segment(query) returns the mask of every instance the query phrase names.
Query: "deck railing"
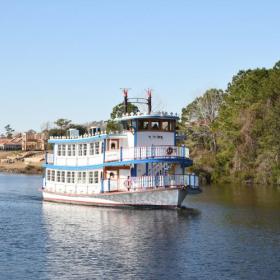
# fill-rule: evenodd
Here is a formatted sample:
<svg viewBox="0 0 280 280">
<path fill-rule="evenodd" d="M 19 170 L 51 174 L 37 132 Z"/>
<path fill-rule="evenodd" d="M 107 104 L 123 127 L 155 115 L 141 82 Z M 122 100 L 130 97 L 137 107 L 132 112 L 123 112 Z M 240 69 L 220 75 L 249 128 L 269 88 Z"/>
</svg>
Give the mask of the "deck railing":
<svg viewBox="0 0 280 280">
<path fill-rule="evenodd" d="M 155 146 L 124 148 L 114 150 L 110 150 L 105 152 L 105 162 L 119 161 L 138 160 L 144 159 L 163 158 L 169 159 L 174 158 L 189 158 L 189 149 L 184 146 L 179 147 L 175 146 L 168 145 L 166 146 Z M 49 164 L 54 164 L 54 156 L 52 153 L 48 153 L 45 161 Z M 95 156 L 91 154 L 90 156 L 88 152 L 87 155 L 80 156 L 76 155 L 75 157 L 79 160 L 79 158 L 90 158 Z M 67 158 L 67 156 L 60 156 L 57 158 Z"/>
<path fill-rule="evenodd" d="M 103 191 L 107 192 L 112 191 L 125 191 L 123 190 L 132 191 L 142 191 L 150 189 L 165 188 L 180 187 L 184 187 L 182 186 L 188 187 L 192 189 L 199 189 L 199 178 L 194 174 L 187 174 L 185 175 L 168 175 L 152 176 L 130 177 L 126 179 L 118 179 L 114 180 L 112 179 L 104 180 Z"/>
<path fill-rule="evenodd" d="M 184 158 L 189 158 L 189 149 L 183 146 L 182 147 L 174 146 L 149 146 L 147 147 L 143 147 L 123 148 L 116 150 L 106 151 L 105 158 L 105 162 L 116 161 L 139 160 L 143 159 L 162 158 L 175 158 L 179 157 Z"/>
</svg>

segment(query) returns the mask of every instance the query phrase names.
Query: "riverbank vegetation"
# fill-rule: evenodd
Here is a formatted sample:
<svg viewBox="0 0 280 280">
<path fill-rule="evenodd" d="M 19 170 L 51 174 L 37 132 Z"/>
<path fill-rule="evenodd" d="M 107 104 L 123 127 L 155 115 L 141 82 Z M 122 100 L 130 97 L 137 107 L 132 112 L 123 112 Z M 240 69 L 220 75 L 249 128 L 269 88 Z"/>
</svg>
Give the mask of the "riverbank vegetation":
<svg viewBox="0 0 280 280">
<path fill-rule="evenodd" d="M 269 69 L 264 68 L 251 70 L 241 71 L 233 77 L 226 90 L 211 89 L 205 92 L 203 96 L 196 99 L 190 104 L 183 108 L 180 129 L 186 133 L 187 137 L 186 145 L 190 147 L 195 164 L 193 169 L 201 174 L 208 181 L 222 182 L 227 181 L 235 181 L 266 184 L 280 184 L 280 61 L 273 68 Z"/>
</svg>

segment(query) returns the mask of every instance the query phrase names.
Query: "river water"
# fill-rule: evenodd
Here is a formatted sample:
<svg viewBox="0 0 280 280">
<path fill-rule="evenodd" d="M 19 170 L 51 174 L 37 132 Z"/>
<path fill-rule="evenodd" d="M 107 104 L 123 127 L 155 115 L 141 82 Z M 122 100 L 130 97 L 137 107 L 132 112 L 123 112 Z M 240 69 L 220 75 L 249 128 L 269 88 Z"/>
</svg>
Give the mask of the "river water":
<svg viewBox="0 0 280 280">
<path fill-rule="evenodd" d="M 189 196 L 186 200 L 186 206 L 192 209 L 184 210 L 136 210 L 75 206 L 42 202 L 40 192 L 41 178 L 37 176 L 13 175 L 0 174 L 0 279 L 127 279 L 280 279 L 280 189 L 275 187 L 223 186 L 204 187 L 201 195 Z"/>
</svg>

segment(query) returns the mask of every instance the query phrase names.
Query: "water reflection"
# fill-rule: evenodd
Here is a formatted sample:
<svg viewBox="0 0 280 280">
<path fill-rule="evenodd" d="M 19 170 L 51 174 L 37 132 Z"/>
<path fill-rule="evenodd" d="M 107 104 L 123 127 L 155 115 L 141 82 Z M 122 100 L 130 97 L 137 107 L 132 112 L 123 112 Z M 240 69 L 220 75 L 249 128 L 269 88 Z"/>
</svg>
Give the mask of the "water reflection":
<svg viewBox="0 0 280 280">
<path fill-rule="evenodd" d="M 82 277 L 93 273 L 97 277 L 116 277 L 122 273 L 122 279 L 141 275 L 144 277 L 147 273 L 152 276 L 155 271 L 160 274 L 160 269 L 153 269 L 158 266 L 168 267 L 171 269 L 175 262 L 182 257 L 182 238 L 188 237 L 188 221 L 199 217 L 199 212 L 192 210 L 136 210 L 105 208 L 98 208 L 55 204 L 47 202 L 43 204 L 43 215 L 48 234 L 47 246 L 53 250 L 48 254 L 48 263 L 47 265 L 53 274 L 57 271 L 65 271 L 64 279 L 71 277 L 75 266 L 75 274 Z"/>
<path fill-rule="evenodd" d="M 43 203 L 40 199 L 41 194 L 37 191 L 42 181 L 40 177 L 28 176 L 0 175 L 0 279 L 28 279 L 32 280 L 47 279 L 208 279 L 280 279 L 279 265 L 280 261 L 279 247 L 280 243 L 280 188 L 260 186 L 251 187 L 245 186 L 218 186 L 206 187 L 201 195 L 187 197 L 185 205 L 193 209 L 176 211 L 170 210 L 128 210 L 87 207 L 48 203 Z"/>
</svg>

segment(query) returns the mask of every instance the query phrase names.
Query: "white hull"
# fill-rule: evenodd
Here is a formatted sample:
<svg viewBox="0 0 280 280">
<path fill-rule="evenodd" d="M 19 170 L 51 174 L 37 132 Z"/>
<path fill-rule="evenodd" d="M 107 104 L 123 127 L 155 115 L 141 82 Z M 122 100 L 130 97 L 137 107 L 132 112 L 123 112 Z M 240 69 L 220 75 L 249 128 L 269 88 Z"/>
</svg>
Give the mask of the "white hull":
<svg viewBox="0 0 280 280">
<path fill-rule="evenodd" d="M 99 206 L 120 207 L 180 207 L 183 201 L 186 196 L 188 191 L 186 189 L 178 188 L 171 188 L 167 189 L 160 189 L 143 191 L 127 192 L 119 192 L 103 193 L 91 195 L 75 195 L 71 194 L 59 193 L 50 192 L 43 190 L 43 199 L 46 201 L 74 204 L 83 205 Z"/>
</svg>

